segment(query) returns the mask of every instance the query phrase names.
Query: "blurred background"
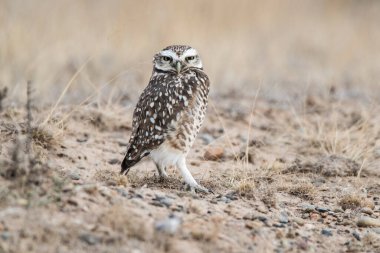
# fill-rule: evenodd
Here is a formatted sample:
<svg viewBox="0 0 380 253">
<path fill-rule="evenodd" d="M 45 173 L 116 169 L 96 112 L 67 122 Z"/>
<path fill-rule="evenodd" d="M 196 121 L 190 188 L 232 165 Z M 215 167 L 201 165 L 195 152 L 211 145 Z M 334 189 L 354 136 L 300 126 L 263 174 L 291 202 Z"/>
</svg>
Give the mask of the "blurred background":
<svg viewBox="0 0 380 253">
<path fill-rule="evenodd" d="M 355 1 L 351 0 L 293 0 L 263 1 L 197 0 L 187 1 L 165 0 L 160 1 L 150 0 L 135 1 L 119 0 L 99 1 L 89 0 L 0 0 L 0 88 L 5 86 L 9 88 L 8 101 L 15 103 L 24 101 L 26 81 L 32 81 L 38 103 L 48 104 L 57 100 L 64 88 L 69 88 L 62 101 L 69 103 L 78 103 L 95 98 L 99 101 L 114 102 L 127 100 L 136 101 L 143 88 L 147 85 L 152 69 L 151 59 L 155 53 L 170 44 L 187 44 L 197 48 L 212 82 L 212 94 L 226 94 L 232 91 L 254 97 L 260 86 L 260 95 L 272 99 L 288 99 L 293 96 L 314 93 L 324 94 L 333 90 L 343 97 L 351 97 L 367 100 L 380 99 L 380 1 L 372 0 Z"/>
</svg>

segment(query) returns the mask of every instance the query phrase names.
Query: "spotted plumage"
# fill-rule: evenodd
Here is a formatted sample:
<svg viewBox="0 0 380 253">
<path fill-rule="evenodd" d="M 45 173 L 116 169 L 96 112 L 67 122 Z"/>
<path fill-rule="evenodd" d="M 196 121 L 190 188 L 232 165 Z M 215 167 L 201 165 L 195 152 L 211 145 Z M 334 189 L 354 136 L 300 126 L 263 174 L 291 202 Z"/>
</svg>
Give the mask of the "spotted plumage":
<svg viewBox="0 0 380 253">
<path fill-rule="evenodd" d="M 122 173 L 127 174 L 130 168 L 137 163 L 144 157 L 149 155 L 155 163 L 161 177 L 167 177 L 166 168 L 170 166 L 177 166 L 185 180 L 192 190 L 196 189 L 204 191 L 208 191 L 196 182 L 187 168 L 186 163 L 186 157 L 202 124 L 206 112 L 209 89 L 209 80 L 203 69 L 201 60 L 196 50 L 188 46 L 174 45 L 166 48 L 155 55 L 153 61 L 153 72 L 149 83 L 141 95 L 134 111 L 132 126 L 132 134 L 130 138 L 127 152 L 122 164 Z"/>
</svg>

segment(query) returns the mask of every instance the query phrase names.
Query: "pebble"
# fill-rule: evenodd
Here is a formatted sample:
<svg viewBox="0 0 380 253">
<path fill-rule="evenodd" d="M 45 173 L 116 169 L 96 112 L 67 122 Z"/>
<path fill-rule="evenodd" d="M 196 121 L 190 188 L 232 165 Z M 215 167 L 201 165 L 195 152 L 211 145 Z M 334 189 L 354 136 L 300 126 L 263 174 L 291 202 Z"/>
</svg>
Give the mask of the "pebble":
<svg viewBox="0 0 380 253">
<path fill-rule="evenodd" d="M 257 211 L 261 212 L 262 213 L 267 214 L 268 213 L 268 209 L 264 206 L 261 206 L 261 205 L 257 207 Z"/>
<path fill-rule="evenodd" d="M 328 208 L 322 207 L 318 207 L 315 209 L 319 212 L 323 212 L 322 213 L 330 211 L 330 209 Z"/>
<path fill-rule="evenodd" d="M 338 207 L 336 209 L 335 207 L 333 211 L 336 213 L 344 213 L 344 210 Z"/>
<path fill-rule="evenodd" d="M 122 188 L 117 188 L 116 191 L 123 197 L 128 197 L 129 195 L 128 191 L 126 189 Z"/>
<path fill-rule="evenodd" d="M 158 221 L 155 223 L 155 227 L 156 231 L 163 232 L 167 234 L 174 235 L 180 227 L 182 222 L 181 219 L 173 214 L 172 213 L 169 217 L 163 220 Z"/>
<path fill-rule="evenodd" d="M 82 187 L 83 191 L 84 191 L 89 194 L 94 194 L 97 190 L 97 186 L 94 184 L 86 184 L 88 185 L 83 185 Z"/>
<path fill-rule="evenodd" d="M 262 223 L 260 223 L 253 221 L 248 221 L 245 223 L 245 227 L 249 229 L 251 229 L 258 228 L 262 226 Z"/>
<path fill-rule="evenodd" d="M 313 205 L 303 205 L 302 208 L 303 212 L 305 212 L 309 213 L 315 210 L 316 207 Z"/>
<path fill-rule="evenodd" d="M 348 220 L 344 220 L 339 224 L 345 226 L 351 225 L 351 222 Z"/>
<path fill-rule="evenodd" d="M 222 196 L 220 199 L 220 201 L 227 203 L 230 203 L 232 201 L 230 199 L 225 196 Z"/>
<path fill-rule="evenodd" d="M 361 240 L 360 234 L 356 231 L 355 231 L 352 233 L 356 240 L 357 239 L 358 241 L 362 241 Z"/>
<path fill-rule="evenodd" d="M 285 226 L 285 224 L 281 223 L 274 223 L 273 226 L 279 228 L 284 228 Z"/>
<path fill-rule="evenodd" d="M 360 227 L 380 227 L 380 220 L 378 219 L 376 219 L 368 217 L 363 216 L 358 219 L 357 224 Z"/>
<path fill-rule="evenodd" d="M 161 204 L 163 205 L 161 206 L 166 206 L 168 208 L 172 205 L 173 201 L 173 200 L 164 196 L 162 196 L 156 195 L 154 199 L 152 199 L 156 204 L 157 202 Z"/>
<path fill-rule="evenodd" d="M 4 241 L 9 239 L 11 237 L 11 233 L 7 231 L 3 232 L 0 234 L 0 236 Z"/>
<path fill-rule="evenodd" d="M 67 203 L 73 206 L 78 206 L 78 201 L 77 200 L 73 198 L 69 198 L 67 201 Z"/>
<path fill-rule="evenodd" d="M 318 220 L 320 217 L 321 216 L 317 213 L 314 212 L 310 213 L 310 219 L 313 220 Z"/>
<path fill-rule="evenodd" d="M 199 136 L 203 141 L 205 145 L 207 145 L 214 141 L 216 139 L 213 136 L 207 133 L 203 133 L 205 134 L 202 134 Z"/>
<path fill-rule="evenodd" d="M 296 217 L 294 217 L 293 219 L 295 223 L 296 223 L 301 226 L 302 226 L 306 223 L 305 222 L 303 219 Z"/>
<path fill-rule="evenodd" d="M 111 165 L 119 164 L 120 163 L 119 159 L 111 159 L 107 162 Z"/>
<path fill-rule="evenodd" d="M 289 222 L 289 220 L 288 216 L 285 211 L 282 211 L 281 213 L 280 211 L 279 222 L 285 224 Z"/>
<path fill-rule="evenodd" d="M 80 180 L 80 174 L 78 173 L 72 172 L 74 173 L 70 173 L 69 175 L 70 179 L 75 180 Z"/>
<path fill-rule="evenodd" d="M 94 245 L 99 243 L 99 239 L 96 237 L 90 234 L 83 234 L 79 236 L 79 239 L 85 242 L 89 245 Z"/>
<path fill-rule="evenodd" d="M 256 218 L 252 213 L 248 213 L 244 215 L 243 218 L 245 220 L 254 220 Z"/>
<path fill-rule="evenodd" d="M 204 158 L 207 160 L 216 161 L 220 159 L 224 156 L 224 148 L 222 147 L 217 146 L 215 147 L 210 147 L 206 150 L 204 154 Z"/>
<path fill-rule="evenodd" d="M 322 229 L 321 234 L 327 236 L 332 236 L 333 234 L 331 230 L 326 229 Z"/>
<path fill-rule="evenodd" d="M 17 198 L 17 204 L 21 206 L 27 206 L 28 204 L 28 200 L 23 198 L 19 198 L 18 200 Z"/>
<path fill-rule="evenodd" d="M 365 207 L 361 209 L 361 212 L 366 214 L 371 215 L 373 214 L 373 210 L 367 207 Z"/>
</svg>

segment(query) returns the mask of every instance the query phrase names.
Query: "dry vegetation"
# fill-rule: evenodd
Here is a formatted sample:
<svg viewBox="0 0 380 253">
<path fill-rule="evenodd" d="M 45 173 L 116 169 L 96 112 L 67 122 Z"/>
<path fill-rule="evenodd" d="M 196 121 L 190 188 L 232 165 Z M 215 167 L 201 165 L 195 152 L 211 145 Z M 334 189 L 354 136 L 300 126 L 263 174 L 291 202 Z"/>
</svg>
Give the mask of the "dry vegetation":
<svg viewBox="0 0 380 253">
<path fill-rule="evenodd" d="M 0 252 L 297 252 L 380 252 L 380 118 L 379 114 L 380 46 L 380 4 L 376 1 L 237 1 L 218 0 L 206 1 L 107 1 L 28 1 L 0 1 Z M 196 179 L 215 193 L 194 195 L 184 189 L 181 177 L 175 168 L 169 168 L 170 180 L 163 182 L 157 177 L 153 164 L 148 160 L 141 162 L 125 177 L 118 173 L 130 132 L 132 109 L 151 72 L 151 58 L 156 51 L 172 43 L 185 43 L 198 48 L 212 82 L 210 104 L 206 121 L 189 156 L 189 165 Z"/>
</svg>

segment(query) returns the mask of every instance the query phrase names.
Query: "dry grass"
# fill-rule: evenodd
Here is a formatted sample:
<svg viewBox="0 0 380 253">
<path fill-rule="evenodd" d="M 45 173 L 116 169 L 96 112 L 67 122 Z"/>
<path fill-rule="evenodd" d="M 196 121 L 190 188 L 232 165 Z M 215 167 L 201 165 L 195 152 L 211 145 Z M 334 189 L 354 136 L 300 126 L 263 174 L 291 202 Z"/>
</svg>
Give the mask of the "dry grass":
<svg viewBox="0 0 380 253">
<path fill-rule="evenodd" d="M 302 182 L 300 183 L 295 183 L 297 184 L 293 186 L 288 189 L 288 193 L 295 196 L 299 197 L 306 200 L 312 200 L 316 197 L 317 193 L 315 186 L 310 183 L 306 182 Z"/>
<path fill-rule="evenodd" d="M 111 186 L 127 186 L 129 183 L 129 178 L 125 177 L 127 176 L 122 175 L 116 171 L 107 169 L 102 169 L 96 171 L 94 176 L 95 180 L 99 182 L 103 182 Z"/>
<path fill-rule="evenodd" d="M 371 201 L 361 196 L 353 194 L 347 194 L 349 195 L 345 195 L 340 199 L 338 204 L 342 207 L 343 210 L 350 209 L 354 210 L 357 209 L 365 207 L 368 207 L 372 209 L 374 208 L 374 203 Z"/>
</svg>

